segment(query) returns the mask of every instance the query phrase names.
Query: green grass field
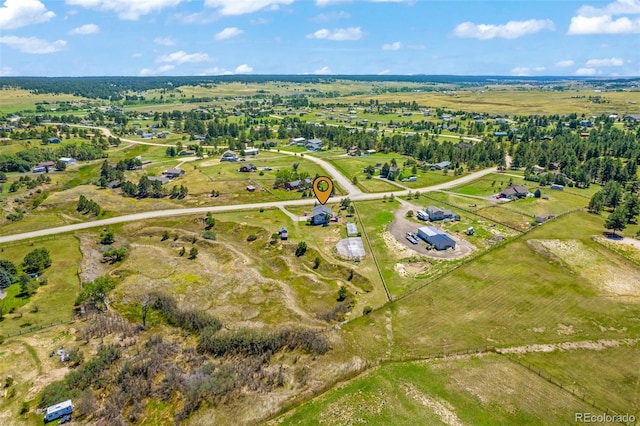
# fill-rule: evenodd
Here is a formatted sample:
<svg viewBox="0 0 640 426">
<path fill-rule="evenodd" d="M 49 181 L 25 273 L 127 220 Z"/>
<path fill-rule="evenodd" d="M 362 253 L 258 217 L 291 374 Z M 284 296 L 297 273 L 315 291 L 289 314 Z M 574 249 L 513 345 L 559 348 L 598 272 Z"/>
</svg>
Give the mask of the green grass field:
<svg viewBox="0 0 640 426">
<path fill-rule="evenodd" d="M 34 94 L 26 90 L 13 88 L 0 89 L 0 114 L 10 114 L 25 110 L 31 110 L 35 113 L 36 104 L 45 101 L 59 101 L 57 102 L 67 101 L 72 102 L 86 100 L 86 98 L 79 97 L 67 94 L 58 94 L 54 95 L 50 94 Z M 55 105 L 50 105 L 50 107 L 55 107 Z"/>
<path fill-rule="evenodd" d="M 318 424 L 346 425 L 359 424 L 384 425 L 413 425 L 419 418 L 421 424 L 469 424 L 480 425 L 513 424 L 547 425 L 572 424 L 575 412 L 589 411 L 589 405 L 546 381 L 530 371 L 499 356 L 474 357 L 457 360 L 438 360 L 423 362 L 386 363 L 370 372 L 335 388 L 314 400 L 297 408 L 276 420 L 272 424 L 305 425 L 312 419 Z"/>
<path fill-rule="evenodd" d="M 77 268 L 81 258 L 77 239 L 70 235 L 62 235 L 57 237 L 35 242 L 0 246 L 0 256 L 12 261 L 16 265 L 20 264 L 27 253 L 37 248 L 46 247 L 50 253 L 52 265 L 44 271 L 40 278 L 46 279 L 47 284 L 39 287 L 36 293 L 28 299 L 18 298 L 19 291 L 18 284 L 14 284 L 10 287 L 6 298 L 2 301 L 7 308 L 16 307 L 15 312 L 6 314 L 0 324 L 0 334 L 5 335 L 14 333 L 32 327 L 45 325 L 59 321 L 68 321 L 71 317 L 71 310 L 79 290 L 79 282 L 77 274 Z"/>
</svg>

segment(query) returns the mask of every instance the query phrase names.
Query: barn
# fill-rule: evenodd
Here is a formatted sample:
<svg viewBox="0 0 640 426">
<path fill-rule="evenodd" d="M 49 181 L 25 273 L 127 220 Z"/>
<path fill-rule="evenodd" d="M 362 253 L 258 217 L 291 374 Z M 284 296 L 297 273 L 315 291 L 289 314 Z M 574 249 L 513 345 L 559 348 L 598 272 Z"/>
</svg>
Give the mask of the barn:
<svg viewBox="0 0 640 426">
<path fill-rule="evenodd" d="M 455 248 L 455 241 L 441 230 L 435 227 L 431 226 L 426 226 L 418 229 L 417 235 L 426 242 L 431 245 L 438 250 L 445 250 L 449 248 Z"/>
</svg>

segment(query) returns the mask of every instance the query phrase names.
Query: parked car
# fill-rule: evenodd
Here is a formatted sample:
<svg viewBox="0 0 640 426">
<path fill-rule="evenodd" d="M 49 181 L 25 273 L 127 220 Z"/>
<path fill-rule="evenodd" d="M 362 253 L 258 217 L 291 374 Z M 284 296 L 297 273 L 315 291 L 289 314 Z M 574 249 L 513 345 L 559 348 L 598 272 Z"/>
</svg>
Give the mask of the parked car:
<svg viewBox="0 0 640 426">
<path fill-rule="evenodd" d="M 414 233 L 408 232 L 407 231 L 406 237 L 408 241 L 415 245 L 417 245 L 419 242 L 416 235 Z"/>
</svg>

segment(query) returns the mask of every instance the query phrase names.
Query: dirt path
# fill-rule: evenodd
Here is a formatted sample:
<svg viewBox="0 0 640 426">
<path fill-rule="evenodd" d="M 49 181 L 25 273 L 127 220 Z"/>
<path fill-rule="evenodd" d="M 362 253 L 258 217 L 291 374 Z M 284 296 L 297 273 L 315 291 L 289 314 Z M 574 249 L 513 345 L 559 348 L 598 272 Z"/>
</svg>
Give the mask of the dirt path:
<svg viewBox="0 0 640 426">
<path fill-rule="evenodd" d="M 639 343 L 640 339 L 630 339 L 608 340 L 602 339 L 604 340 L 590 341 L 584 341 L 566 342 L 550 344 L 533 344 L 522 346 L 502 348 L 497 348 L 496 352 L 500 354 L 521 354 L 537 352 L 548 352 L 574 350 L 584 349 L 585 350 L 595 350 L 597 351 L 612 347 L 617 347 L 623 345 L 633 345 Z"/>
<path fill-rule="evenodd" d="M 454 412 L 454 408 L 446 401 L 441 402 L 428 397 L 421 392 L 414 386 L 411 384 L 403 384 L 402 386 L 406 394 L 418 402 L 430 409 L 439 416 L 442 422 L 450 426 L 463 426 L 463 424 Z"/>
</svg>

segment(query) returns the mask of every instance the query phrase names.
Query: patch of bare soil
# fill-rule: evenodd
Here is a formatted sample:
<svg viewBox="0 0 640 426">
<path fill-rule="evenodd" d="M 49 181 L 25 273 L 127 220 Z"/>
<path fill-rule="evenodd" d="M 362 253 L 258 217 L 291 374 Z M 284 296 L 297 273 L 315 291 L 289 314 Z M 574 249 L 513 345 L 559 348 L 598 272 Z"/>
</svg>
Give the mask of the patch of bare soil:
<svg viewBox="0 0 640 426">
<path fill-rule="evenodd" d="M 566 342 L 551 344 L 534 344 L 515 347 L 501 348 L 497 348 L 496 352 L 503 354 L 513 353 L 518 354 L 522 354 L 534 352 L 548 352 L 561 351 L 578 350 L 582 349 L 587 350 L 594 350 L 598 351 L 613 347 L 617 347 L 623 345 L 633 345 L 639 343 L 640 339 L 603 340 L 591 341 Z"/>
<path fill-rule="evenodd" d="M 395 254 L 399 257 L 404 257 L 412 255 L 407 247 L 400 243 L 398 241 L 389 231 L 384 231 L 381 235 L 386 244 L 392 251 Z"/>
<path fill-rule="evenodd" d="M 430 398 L 423 394 L 414 386 L 410 384 L 405 384 L 402 386 L 404 389 L 406 394 L 430 409 L 439 416 L 443 423 L 452 426 L 463 426 L 463 424 L 454 412 L 454 407 L 446 401 L 441 402 Z"/>
<path fill-rule="evenodd" d="M 95 240 L 96 236 L 94 234 L 84 233 L 78 233 L 77 236 L 80 243 L 80 250 L 82 254 L 82 258 L 80 262 L 78 272 L 81 282 L 89 282 L 95 280 L 96 278 L 107 274 L 109 269 L 107 265 L 102 262 L 102 255 Z"/>
<path fill-rule="evenodd" d="M 640 296 L 640 282 L 638 269 L 619 261 L 606 257 L 591 247 L 578 240 L 551 240 L 531 240 L 527 242 L 536 252 L 566 267 L 605 292 L 621 296 Z"/>
<path fill-rule="evenodd" d="M 359 413 L 371 415 L 380 415 L 381 412 L 386 402 L 386 397 L 382 391 L 366 394 L 360 389 L 357 393 L 347 395 L 340 400 L 329 404 L 325 410 L 320 415 L 319 424 L 334 425 L 365 425 L 368 423 Z"/>
</svg>

